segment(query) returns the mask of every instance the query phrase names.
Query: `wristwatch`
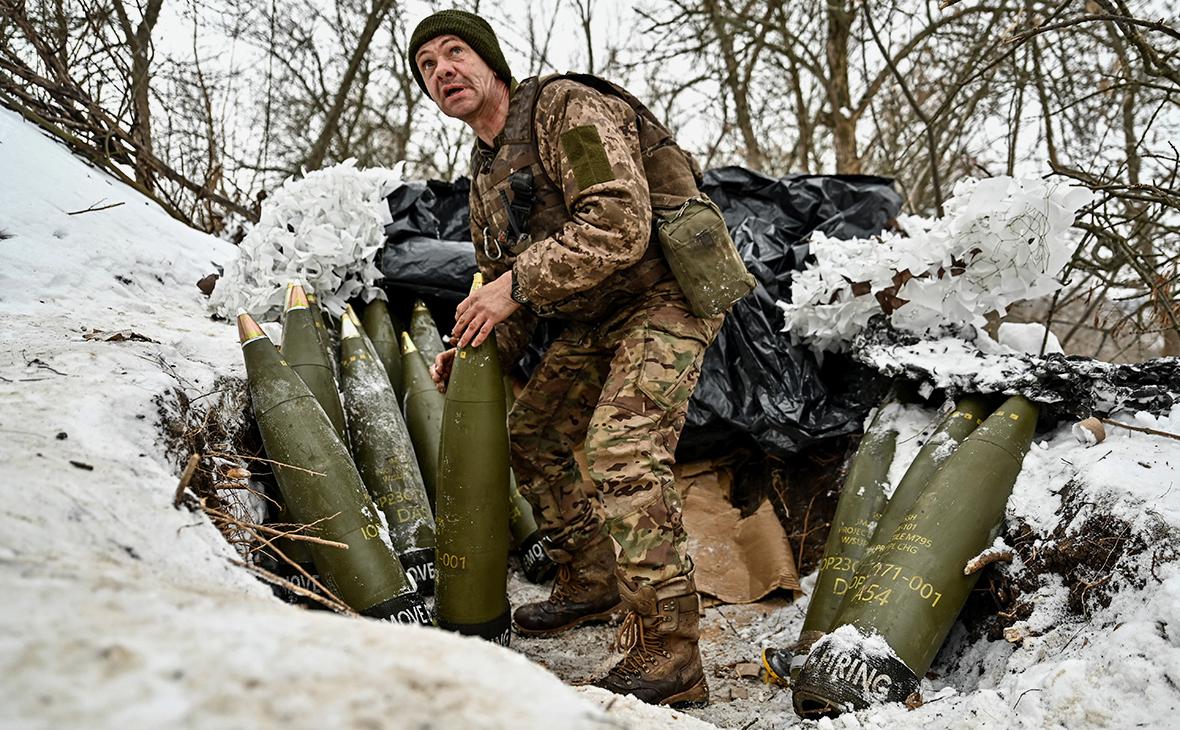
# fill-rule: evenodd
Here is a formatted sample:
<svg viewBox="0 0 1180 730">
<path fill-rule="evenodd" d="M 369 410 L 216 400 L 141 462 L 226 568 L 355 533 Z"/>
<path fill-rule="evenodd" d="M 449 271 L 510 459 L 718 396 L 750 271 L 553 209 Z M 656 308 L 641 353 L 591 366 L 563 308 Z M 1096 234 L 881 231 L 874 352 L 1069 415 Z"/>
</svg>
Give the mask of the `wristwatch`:
<svg viewBox="0 0 1180 730">
<path fill-rule="evenodd" d="M 514 301 L 524 306 L 529 306 L 529 302 L 525 297 L 520 287 L 520 280 L 516 272 L 514 267 L 512 271 L 512 283 L 510 295 Z"/>
</svg>

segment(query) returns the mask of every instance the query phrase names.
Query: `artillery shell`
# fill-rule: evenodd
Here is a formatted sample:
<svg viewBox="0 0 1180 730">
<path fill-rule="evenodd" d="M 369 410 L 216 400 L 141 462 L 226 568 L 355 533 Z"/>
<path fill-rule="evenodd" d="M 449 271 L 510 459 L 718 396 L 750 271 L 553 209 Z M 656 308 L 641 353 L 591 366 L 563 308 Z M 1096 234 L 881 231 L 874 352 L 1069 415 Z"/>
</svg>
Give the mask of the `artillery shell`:
<svg viewBox="0 0 1180 730">
<path fill-rule="evenodd" d="M 316 321 L 302 286 L 292 282 L 288 286 L 283 318 L 282 357 L 304 382 L 328 417 L 340 438 L 347 439 L 345 421 L 336 382 L 329 359 L 316 331 Z"/>
<path fill-rule="evenodd" d="M 422 596 L 433 594 L 435 575 L 434 556 L 435 552 L 434 521 L 408 432 L 396 396 L 380 363 L 375 359 L 374 350 L 350 315 L 341 319 L 341 364 L 344 399 L 355 463 L 376 506 L 385 515 L 391 540 L 404 568 L 414 579 Z"/>
<path fill-rule="evenodd" d="M 429 615 L 413 584 L 404 571 L 381 524 L 379 516 L 344 445 L 329 420 L 303 381 L 282 358 L 250 315 L 239 314 L 238 324 L 253 410 L 268 457 L 274 462 L 274 472 L 287 509 L 296 522 L 315 526 L 315 537 L 346 544 L 347 548 L 314 543 L 310 546 L 319 573 L 330 581 L 329 588 L 350 607 L 367 616 L 411 623 L 429 623 Z"/>
<path fill-rule="evenodd" d="M 438 477 L 438 460 L 445 398 L 437 389 L 430 376 L 428 365 L 408 333 L 402 334 L 403 392 L 403 412 L 432 510 L 436 502 L 436 485 Z"/>
<path fill-rule="evenodd" d="M 885 489 L 896 443 L 897 430 L 883 426 L 881 416 L 892 397 L 878 409 L 863 437 L 850 465 L 841 491 L 820 564 L 818 577 L 812 593 L 799 639 L 792 651 L 792 676 L 796 676 L 812 644 L 830 629 L 844 595 L 868 544 L 876 523 L 886 505 Z"/>
<path fill-rule="evenodd" d="M 529 581 L 537 584 L 547 582 L 556 571 L 556 565 L 545 550 L 542 541 L 542 537 L 535 519 L 531 504 L 520 491 L 514 474 L 510 469 L 509 476 L 509 493 L 510 526 L 512 537 L 512 548 L 518 551 L 523 572 Z M 510 378 L 505 377 L 504 384 L 506 407 L 510 413 L 515 401 L 515 396 Z"/>
<path fill-rule="evenodd" d="M 903 700 L 918 689 L 919 678 L 925 674 L 980 575 L 964 575 L 963 566 L 991 543 L 1035 431 L 1038 408 L 1021 396 L 1012 396 L 966 438 L 951 458 L 939 469 L 894 530 L 884 548 L 863 566 L 833 627 L 842 636 L 818 641 L 795 683 L 795 711 L 806 717 L 862 708 L 874 702 Z"/>
<path fill-rule="evenodd" d="M 327 326 L 329 322 L 328 318 L 319 305 L 317 293 L 307 290 L 306 295 L 309 308 L 312 314 L 312 320 L 315 327 L 316 333 L 327 360 L 337 381 L 340 379 L 339 365 L 337 351 L 333 338 Z"/>
<path fill-rule="evenodd" d="M 446 393 L 436 498 L 438 566 L 436 605 L 439 626 L 465 634 L 473 634 L 507 646 L 510 640 L 510 608 L 507 596 L 507 560 L 510 537 L 508 508 L 509 454 L 505 399 L 499 356 L 493 335 L 478 347 L 467 346 L 457 353 Z M 481 284 L 477 273 L 473 291 Z"/>
<path fill-rule="evenodd" d="M 446 349 L 435 321 L 425 303 L 420 299 L 415 302 L 411 313 L 410 328 L 409 333 L 428 365 L 434 362 L 438 354 Z"/>
<path fill-rule="evenodd" d="M 363 327 L 374 348 L 400 403 L 403 385 L 402 370 L 402 357 L 398 329 L 392 318 L 384 301 L 377 299 L 365 305 L 363 316 Z"/>
</svg>

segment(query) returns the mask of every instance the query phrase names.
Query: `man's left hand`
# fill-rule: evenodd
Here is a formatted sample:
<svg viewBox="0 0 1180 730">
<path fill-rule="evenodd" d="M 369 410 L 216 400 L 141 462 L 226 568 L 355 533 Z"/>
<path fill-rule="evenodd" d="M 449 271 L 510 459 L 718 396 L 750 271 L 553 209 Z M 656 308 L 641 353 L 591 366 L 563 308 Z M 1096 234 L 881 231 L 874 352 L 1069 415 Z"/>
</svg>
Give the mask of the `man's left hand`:
<svg viewBox="0 0 1180 730">
<path fill-rule="evenodd" d="M 513 271 L 508 271 L 500 277 L 476 290 L 460 303 L 456 310 L 456 323 L 451 334 L 451 341 L 460 349 L 470 344 L 477 347 L 485 341 L 496 325 L 505 320 L 522 306 L 511 297 Z"/>
</svg>

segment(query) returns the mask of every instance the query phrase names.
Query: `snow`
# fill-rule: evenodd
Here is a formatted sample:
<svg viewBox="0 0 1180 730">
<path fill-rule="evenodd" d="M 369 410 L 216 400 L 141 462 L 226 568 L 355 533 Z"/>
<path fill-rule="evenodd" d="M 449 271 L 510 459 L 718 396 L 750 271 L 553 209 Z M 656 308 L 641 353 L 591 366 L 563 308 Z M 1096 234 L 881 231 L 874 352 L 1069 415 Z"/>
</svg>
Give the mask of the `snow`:
<svg viewBox="0 0 1180 730">
<path fill-rule="evenodd" d="M 157 398 L 179 388 L 191 398 L 217 398 L 218 377 L 244 377 L 235 329 L 227 321 L 213 321 L 194 282 L 234 256 L 233 246 L 185 227 L 134 191 L 85 165 L 7 110 L 0 113 L 0 196 L 0 342 L 0 592 L 0 728 L 276 727 L 505 727 L 702 726 L 694 720 L 665 710 L 627 704 L 607 709 L 599 697 L 581 695 L 514 651 L 442 631 L 342 617 L 283 604 L 266 587 L 232 562 L 240 557 L 203 515 L 171 506 L 180 470 L 161 445 Z M 155 341 L 84 339 L 95 332 L 133 331 Z M 115 203 L 119 206 L 72 216 L 67 213 Z"/>
<path fill-rule="evenodd" d="M 82 163 L 6 110 L 0 110 L 0 168 L 18 172 L 0 178 L 0 491 L 0 674 L 0 728 L 119 727 L 708 727 L 696 719 L 589 688 L 573 689 L 517 652 L 433 629 L 388 624 L 290 607 L 233 562 L 240 558 L 202 514 L 171 506 L 180 467 L 160 442 L 160 409 L 177 389 L 193 399 L 218 399 L 222 378 L 244 375 L 236 335 L 230 323 L 211 319 L 194 282 L 235 257 L 234 247 L 179 224 L 141 196 Z M 1180 708 L 1180 538 L 1180 441 L 1109 425 L 1105 442 L 1080 444 L 1066 421 L 1037 436 L 1006 509 L 1008 537 L 1018 555 L 1012 564 L 987 568 L 1032 584 L 1023 598 L 1032 608 L 1000 641 L 972 635 L 959 623 L 921 689 L 925 704 L 915 709 L 889 704 L 813 724 L 793 716 L 787 691 L 750 684 L 757 700 L 722 700 L 692 714 L 730 727 L 789 728 L 1026 728 L 1169 727 Z M 1033 573 L 1031 552 L 1085 538 L 1095 516 L 1121 521 L 1127 540 L 1146 547 L 1110 559 L 1109 582 L 1083 597 L 1084 613 L 1076 613 L 1071 586 L 1056 572 Z M 1003 382 L 1028 370 L 1028 357 L 997 343 L 985 346 L 946 339 L 887 351 L 888 357 L 934 369 L 943 383 Z M 791 605 L 771 603 L 706 611 L 710 634 L 756 645 L 787 646 L 798 636 L 807 597 Z M 883 414 L 899 432 L 891 482 L 895 483 L 939 416 L 934 408 L 905 405 Z M 1131 409 L 1109 413 L 1111 420 L 1178 434 L 1180 406 L 1148 414 Z M 757 661 L 728 645 L 711 644 L 705 655 Z M 150 340 L 106 341 L 114 332 L 136 333 Z M 1029 544 L 1012 540 L 1019 527 L 1036 536 Z M 814 574 L 803 579 L 804 591 L 814 588 Z M 116 202 L 118 207 L 67 215 Z"/>
<path fill-rule="evenodd" d="M 890 404 L 882 413 L 880 426 L 897 432 L 893 459 L 888 474 L 888 483 L 884 487 L 887 498 L 891 498 L 909 466 L 932 432 L 941 420 L 940 416 L 923 407 L 907 404 Z"/>
<path fill-rule="evenodd" d="M 1035 355 L 1042 354 L 1042 342 L 1044 342 L 1044 354 L 1060 353 L 1064 352 L 1056 336 L 1051 331 L 1045 338 L 1045 327 L 1039 323 L 1022 323 L 1004 322 L 999 325 L 998 332 L 998 343 L 1014 351 Z"/>
<path fill-rule="evenodd" d="M 1054 292 L 1062 286 L 1056 278 L 1070 259 L 1075 246 L 1071 227 L 1077 211 L 1093 197 L 1089 190 L 1032 178 L 1022 179 L 1002 176 L 959 181 L 945 206 L 946 216 L 938 219 L 898 216 L 905 235 L 889 232 L 872 239 L 839 240 L 816 231 L 809 240 L 814 263 L 793 276 L 790 303 L 778 302 L 785 315 L 784 331 L 818 352 L 845 349 L 872 318 L 883 313 L 898 330 L 929 336 L 964 325 L 983 326 L 987 312 L 1005 313 L 1010 304 Z"/>
<path fill-rule="evenodd" d="M 829 633 L 819 640 L 815 648 L 819 649 L 821 645 L 827 647 L 836 654 L 855 652 L 865 657 L 886 658 L 896 658 L 896 654 L 885 639 L 877 632 L 864 633 L 852 625 L 844 625 Z"/>
</svg>

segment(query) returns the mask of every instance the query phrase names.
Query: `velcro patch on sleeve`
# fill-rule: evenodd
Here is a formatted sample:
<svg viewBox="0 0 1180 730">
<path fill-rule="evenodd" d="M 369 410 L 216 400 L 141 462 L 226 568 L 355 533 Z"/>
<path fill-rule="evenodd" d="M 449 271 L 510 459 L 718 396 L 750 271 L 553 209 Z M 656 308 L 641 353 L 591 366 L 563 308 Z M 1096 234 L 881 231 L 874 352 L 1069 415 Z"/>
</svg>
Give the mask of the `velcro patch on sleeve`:
<svg viewBox="0 0 1180 730">
<path fill-rule="evenodd" d="M 615 177 L 600 138 L 597 128 L 589 125 L 574 127 L 563 133 L 560 138 L 562 148 L 572 167 L 579 189 L 583 190 L 593 185 L 614 180 Z"/>
</svg>

